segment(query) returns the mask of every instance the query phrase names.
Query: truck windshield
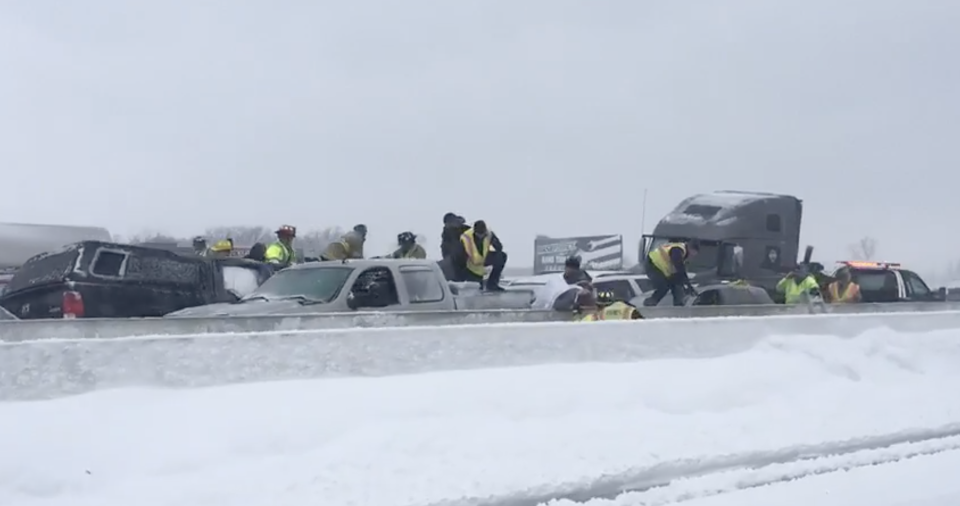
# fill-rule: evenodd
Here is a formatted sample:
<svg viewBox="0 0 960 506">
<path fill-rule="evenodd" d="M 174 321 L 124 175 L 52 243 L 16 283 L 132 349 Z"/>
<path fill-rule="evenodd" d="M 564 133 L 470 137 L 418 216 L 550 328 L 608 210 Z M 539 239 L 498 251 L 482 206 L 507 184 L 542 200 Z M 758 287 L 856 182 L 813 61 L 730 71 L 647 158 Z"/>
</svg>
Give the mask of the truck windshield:
<svg viewBox="0 0 960 506">
<path fill-rule="evenodd" d="M 701 242 L 699 253 L 693 258 L 687 262 L 687 268 L 689 272 L 698 272 L 714 270 L 717 268 L 717 264 L 719 249 L 717 244 L 713 244 L 706 242 Z M 651 244 L 649 251 L 664 245 L 671 241 L 669 239 L 660 237 L 652 237 Z"/>
<path fill-rule="evenodd" d="M 350 276 L 354 268 L 346 266 L 331 266 L 315 268 L 283 270 L 271 277 L 258 288 L 245 297 L 242 301 L 259 300 L 277 300 L 297 298 L 321 302 L 329 302 L 335 299 Z"/>
</svg>

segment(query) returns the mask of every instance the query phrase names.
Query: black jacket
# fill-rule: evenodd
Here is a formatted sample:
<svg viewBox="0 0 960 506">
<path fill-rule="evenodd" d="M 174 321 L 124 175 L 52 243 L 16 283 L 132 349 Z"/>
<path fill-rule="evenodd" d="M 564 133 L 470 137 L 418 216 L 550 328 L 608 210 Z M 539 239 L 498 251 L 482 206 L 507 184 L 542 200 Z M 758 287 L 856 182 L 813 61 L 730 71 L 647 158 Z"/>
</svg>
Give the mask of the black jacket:
<svg viewBox="0 0 960 506">
<path fill-rule="evenodd" d="M 465 224 L 460 226 L 450 227 L 444 227 L 441 238 L 441 250 L 442 258 L 449 258 L 455 255 L 457 250 L 460 249 L 460 236 L 465 232 L 471 228 Z"/>
<path fill-rule="evenodd" d="M 466 266 L 467 255 L 463 245 L 459 240 L 459 235 L 458 240 L 452 256 L 452 261 L 454 265 L 461 268 Z M 496 234 L 492 232 L 488 232 L 490 235 L 490 246 L 499 252 L 503 252 L 503 246 Z"/>
</svg>

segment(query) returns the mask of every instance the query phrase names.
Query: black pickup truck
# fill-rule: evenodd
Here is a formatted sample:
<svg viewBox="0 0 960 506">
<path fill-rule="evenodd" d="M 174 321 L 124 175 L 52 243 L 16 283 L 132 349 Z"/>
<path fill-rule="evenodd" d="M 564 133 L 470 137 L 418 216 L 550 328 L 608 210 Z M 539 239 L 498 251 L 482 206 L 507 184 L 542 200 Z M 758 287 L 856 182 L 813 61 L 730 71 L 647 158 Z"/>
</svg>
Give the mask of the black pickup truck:
<svg viewBox="0 0 960 506">
<path fill-rule="evenodd" d="M 93 241 L 71 244 L 59 251 L 40 254 L 30 259 L 12 276 L 0 298 L 0 306 L 21 319 L 159 317 L 176 310 L 221 302 L 234 302 L 255 289 L 272 274 L 272 268 L 262 263 L 238 258 L 208 259 L 149 247 Z"/>
</svg>

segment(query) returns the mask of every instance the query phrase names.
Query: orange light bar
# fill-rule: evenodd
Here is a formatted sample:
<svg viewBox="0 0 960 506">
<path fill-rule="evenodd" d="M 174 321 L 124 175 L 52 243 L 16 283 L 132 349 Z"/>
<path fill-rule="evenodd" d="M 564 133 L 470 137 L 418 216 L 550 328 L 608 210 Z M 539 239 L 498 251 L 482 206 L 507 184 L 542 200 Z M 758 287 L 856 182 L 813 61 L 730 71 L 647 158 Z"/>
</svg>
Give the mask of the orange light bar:
<svg viewBox="0 0 960 506">
<path fill-rule="evenodd" d="M 867 269 L 883 269 L 900 268 L 901 264 L 899 263 L 882 262 L 862 261 L 844 261 L 840 263 L 852 268 Z"/>
</svg>

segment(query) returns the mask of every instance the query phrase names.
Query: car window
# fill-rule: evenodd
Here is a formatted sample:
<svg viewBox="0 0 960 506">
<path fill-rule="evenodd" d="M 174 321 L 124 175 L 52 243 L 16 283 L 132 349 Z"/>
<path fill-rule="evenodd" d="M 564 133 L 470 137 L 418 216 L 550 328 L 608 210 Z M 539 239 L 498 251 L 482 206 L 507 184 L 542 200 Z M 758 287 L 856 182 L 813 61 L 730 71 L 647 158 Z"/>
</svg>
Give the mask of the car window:
<svg viewBox="0 0 960 506">
<path fill-rule="evenodd" d="M 856 270 L 852 272 L 852 278 L 860 287 L 861 291 L 877 292 L 884 291 L 898 291 L 898 285 L 895 272 L 886 270 Z"/>
<path fill-rule="evenodd" d="M 901 271 L 901 275 L 903 278 L 907 288 L 909 295 L 922 297 L 927 296 L 931 293 L 930 289 L 918 275 L 910 271 Z"/>
<path fill-rule="evenodd" d="M 222 268 L 224 288 L 228 291 L 241 298 L 251 293 L 257 289 L 259 285 L 259 280 L 258 273 L 254 270 L 249 268 L 238 266 L 225 266 Z"/>
<path fill-rule="evenodd" d="M 297 297 L 303 297 L 307 299 L 326 302 L 336 299 L 354 268 L 347 266 L 338 265 L 315 268 L 291 269 L 285 269 L 275 274 L 243 299 L 249 299 L 263 297 L 269 300 Z"/>
<path fill-rule="evenodd" d="M 654 290 L 654 285 L 649 279 L 644 277 L 645 278 L 636 278 L 635 280 L 641 292 L 648 292 Z"/>
<path fill-rule="evenodd" d="M 438 302 L 444 300 L 444 291 L 439 278 L 432 270 L 424 269 L 411 269 L 401 268 L 401 274 L 409 299 L 411 303 L 417 303 Z"/>
<path fill-rule="evenodd" d="M 128 254 L 124 252 L 103 249 L 99 249 L 95 255 L 90 268 L 90 273 L 97 276 L 108 277 L 118 277 L 122 276 Z"/>
<path fill-rule="evenodd" d="M 636 296 L 636 295 L 630 282 L 626 280 L 604 280 L 592 283 L 598 292 L 611 292 L 614 299 L 622 301 L 628 301 Z"/>
<path fill-rule="evenodd" d="M 387 267 L 373 267 L 365 270 L 359 274 L 351 289 L 353 296 L 359 307 L 386 307 L 399 304 L 397 288 L 392 272 Z"/>
<path fill-rule="evenodd" d="M 694 306 L 709 306 L 720 305 L 720 297 L 719 290 L 715 289 L 708 289 L 699 293 L 693 303 Z"/>
</svg>

